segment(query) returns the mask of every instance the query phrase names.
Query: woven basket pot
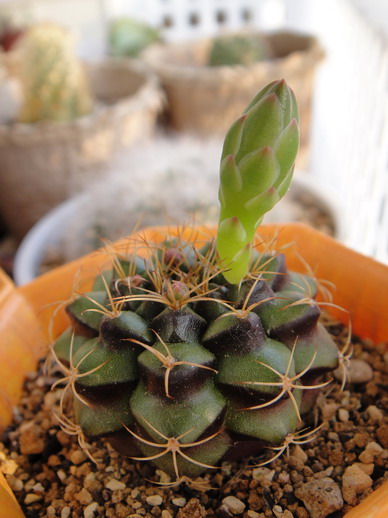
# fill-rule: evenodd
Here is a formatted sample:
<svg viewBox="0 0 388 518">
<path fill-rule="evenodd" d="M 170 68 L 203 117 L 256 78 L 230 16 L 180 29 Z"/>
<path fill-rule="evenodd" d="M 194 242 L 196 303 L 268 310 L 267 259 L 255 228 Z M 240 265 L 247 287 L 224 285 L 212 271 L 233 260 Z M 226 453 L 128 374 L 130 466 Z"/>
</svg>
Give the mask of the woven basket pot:
<svg viewBox="0 0 388 518">
<path fill-rule="evenodd" d="M 297 97 L 300 111 L 302 147 L 308 140 L 313 82 L 316 65 L 323 59 L 323 52 L 317 40 L 311 36 L 288 32 L 276 32 L 263 35 L 272 58 L 258 62 L 249 66 L 240 65 L 226 66 L 207 66 L 209 52 L 212 42 L 212 38 L 181 44 L 159 44 L 150 46 L 142 55 L 143 59 L 157 72 L 166 90 L 169 116 L 173 127 L 179 130 L 186 130 L 205 135 L 217 133 L 224 134 L 235 119 L 239 116 L 256 93 L 269 82 L 283 77 L 294 90 Z"/>
<path fill-rule="evenodd" d="M 55 309 L 54 302 L 68 299 L 71 295 L 74 276 L 78 273 L 86 289 L 92 285 L 92 281 L 106 262 L 106 255 L 93 253 L 45 274 L 26 285 L 16 288 L 0 270 L 0 331 L 2 338 L 0 345 L 0 434 L 11 421 L 13 408 L 21 396 L 23 382 L 27 373 L 35 369 L 38 359 L 45 355 L 47 349 L 49 322 Z M 334 302 L 350 311 L 353 331 L 362 338 L 370 338 L 376 343 L 387 339 L 388 329 L 387 309 L 388 305 L 388 267 L 346 248 L 333 239 L 303 224 L 276 225 L 261 226 L 259 230 L 261 238 L 271 239 L 275 233 L 278 237 L 277 245 L 287 255 L 287 263 L 292 270 L 300 270 L 303 266 L 298 255 L 292 252 L 292 247 L 284 245 L 294 243 L 304 258 L 315 270 L 317 277 L 329 280 L 335 284 Z M 388 514 L 388 481 L 346 514 L 346 518 L 386 518 Z M 23 514 L 4 477 L 0 474 L 0 516 L 6 518 L 23 518 Z M 172 228 L 151 228 L 141 232 L 148 241 L 159 242 L 172 233 Z M 195 232 L 189 228 L 183 238 L 192 239 L 213 235 L 215 230 L 199 227 Z M 69 324 L 64 310 L 56 314 L 55 334 L 62 332 Z M 129 239 L 115 244 L 119 248 L 129 250 Z M 347 322 L 343 312 L 339 312 L 335 316 Z M 182 229 L 177 227 L 176 232 L 181 235 Z"/>
<path fill-rule="evenodd" d="M 20 238 L 46 213 L 62 201 L 83 189 L 106 173 L 108 162 L 117 151 L 132 144 L 137 140 L 149 136 L 154 128 L 157 116 L 163 107 L 164 95 L 155 74 L 139 61 L 109 60 L 101 63 L 86 65 L 90 83 L 96 101 L 93 112 L 72 122 L 58 122 L 46 121 L 33 124 L 0 124 L 0 213 L 12 234 Z"/>
</svg>

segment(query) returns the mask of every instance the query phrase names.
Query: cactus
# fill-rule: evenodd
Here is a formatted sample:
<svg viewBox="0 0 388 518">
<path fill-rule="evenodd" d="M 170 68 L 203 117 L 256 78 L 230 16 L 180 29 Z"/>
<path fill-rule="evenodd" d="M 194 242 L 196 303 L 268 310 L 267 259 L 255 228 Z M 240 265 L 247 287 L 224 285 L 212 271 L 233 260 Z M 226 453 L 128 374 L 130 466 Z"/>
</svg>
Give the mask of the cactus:
<svg viewBox="0 0 388 518">
<path fill-rule="evenodd" d="M 208 57 L 208 66 L 241 65 L 248 66 L 262 60 L 267 59 L 270 54 L 268 45 L 264 39 L 260 35 L 254 34 L 237 34 L 233 35 L 224 35 L 214 38 L 211 42 Z"/>
<path fill-rule="evenodd" d="M 161 35 L 159 30 L 147 24 L 131 18 L 120 18 L 113 21 L 112 22 L 109 29 L 109 38 L 110 52 L 113 56 L 120 57 L 138 57 L 142 50 L 143 50 L 149 45 L 161 40 Z"/>
<path fill-rule="evenodd" d="M 30 28 L 23 37 L 18 48 L 20 63 L 20 76 L 24 93 L 24 101 L 19 118 L 21 122 L 32 123 L 44 120 L 61 121 L 71 121 L 89 112 L 92 108 L 92 101 L 85 73 L 74 53 L 72 33 L 52 23 L 42 23 Z"/>
<path fill-rule="evenodd" d="M 198 232 L 194 241 L 178 230 L 161 243 L 146 241 L 140 236 L 132 254 L 115 253 L 112 267 L 97 277 L 91 291 L 75 298 L 66 308 L 73 324 L 57 340 L 51 349 L 64 375 L 57 383 L 65 383 L 58 418 L 66 430 L 77 435 L 83 446 L 86 438 L 104 436 L 121 452 L 139 461 L 150 461 L 180 481 L 221 465 L 223 460 L 244 458 L 259 454 L 266 446 L 282 453 L 290 442 L 306 442 L 307 433 L 298 432 L 301 416 L 310 410 L 321 387 L 327 384 L 323 376 L 338 365 L 339 351 L 320 321 L 320 306 L 314 299 L 319 286 L 313 277 L 288 271 L 284 255 L 253 248 L 254 232 L 263 214 L 284 194 L 290 181 L 298 140 L 297 110 L 293 94 L 283 80 L 268 85 L 251 103 L 226 136 L 221 164 L 221 214 L 218 239 L 206 239 Z M 72 393 L 74 419 L 64 414 L 67 393 Z"/>
</svg>

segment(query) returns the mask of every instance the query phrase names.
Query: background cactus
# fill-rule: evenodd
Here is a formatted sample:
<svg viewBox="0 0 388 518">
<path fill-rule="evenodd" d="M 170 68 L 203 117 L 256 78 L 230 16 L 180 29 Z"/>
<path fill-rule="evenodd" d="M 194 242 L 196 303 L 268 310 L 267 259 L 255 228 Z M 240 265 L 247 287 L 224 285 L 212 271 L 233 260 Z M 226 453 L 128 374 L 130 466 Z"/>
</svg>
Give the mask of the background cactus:
<svg viewBox="0 0 388 518">
<path fill-rule="evenodd" d="M 18 50 L 20 62 L 20 74 L 24 95 L 24 101 L 19 119 L 25 123 L 32 123 L 43 120 L 70 121 L 88 113 L 92 107 L 92 100 L 84 69 L 75 55 L 73 38 L 70 32 L 57 25 L 49 23 L 45 23 L 31 27 L 22 38 Z"/>
<path fill-rule="evenodd" d="M 269 57 L 270 53 L 268 45 L 264 39 L 259 34 L 235 34 L 231 35 L 222 35 L 214 38 L 211 43 L 208 58 L 208 66 L 239 65 L 250 65 L 256 62 L 260 61 Z"/>
<path fill-rule="evenodd" d="M 129 18 L 120 18 L 113 21 L 112 22 L 109 29 L 109 40 L 110 52 L 113 56 L 122 57 L 136 57 L 149 45 L 161 40 L 161 34 L 159 30 L 143 22 Z"/>
<path fill-rule="evenodd" d="M 139 460 L 149 460 L 176 478 L 197 476 L 207 469 L 219 466 L 224 459 L 245 458 L 259 453 L 267 445 L 283 450 L 281 445 L 296 433 L 303 414 L 310 409 L 321 386 L 326 385 L 321 376 L 338 366 L 338 349 L 319 320 L 320 310 L 314 299 L 318 286 L 313 278 L 288 271 L 283 255 L 252 247 L 255 227 L 262 216 L 285 191 L 290 181 L 298 139 L 297 109 L 293 95 L 284 81 L 267 86 L 251 103 L 243 117 L 234 124 L 226 137 L 221 165 L 221 219 L 217 247 L 224 252 L 220 260 L 215 241 L 196 235 L 193 243 L 178 232 L 161 244 L 144 242 L 140 237 L 130 256 L 115 255 L 112 268 L 96 279 L 92 291 L 76 298 L 66 307 L 73 324 L 54 344 L 53 353 L 64 375 L 58 382 L 67 385 L 62 394 L 60 422 L 72 433 L 77 433 L 82 444 L 85 437 L 105 436 L 123 453 Z M 64 415 L 66 393 L 73 393 L 74 421 Z M 238 244 L 243 253 L 228 241 L 236 236 L 235 223 L 244 237 Z"/>
</svg>

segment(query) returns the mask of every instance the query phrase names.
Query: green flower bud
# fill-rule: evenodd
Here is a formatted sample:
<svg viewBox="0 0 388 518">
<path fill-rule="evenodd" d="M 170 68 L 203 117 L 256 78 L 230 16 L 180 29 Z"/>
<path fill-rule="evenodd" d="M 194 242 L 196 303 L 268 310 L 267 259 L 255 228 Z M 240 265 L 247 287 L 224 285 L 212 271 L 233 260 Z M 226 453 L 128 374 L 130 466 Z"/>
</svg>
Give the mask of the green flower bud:
<svg viewBox="0 0 388 518">
<path fill-rule="evenodd" d="M 297 103 L 293 92 L 283 79 L 271 83 L 258 93 L 248 106 L 243 114 L 230 128 L 225 138 L 221 160 L 219 198 L 221 207 L 217 241 L 217 248 L 222 265 L 228 270 L 223 274 L 230 283 L 239 283 L 248 270 L 251 257 L 251 250 L 255 232 L 263 217 L 286 193 L 291 182 L 294 164 L 299 145 L 299 131 Z"/>
</svg>

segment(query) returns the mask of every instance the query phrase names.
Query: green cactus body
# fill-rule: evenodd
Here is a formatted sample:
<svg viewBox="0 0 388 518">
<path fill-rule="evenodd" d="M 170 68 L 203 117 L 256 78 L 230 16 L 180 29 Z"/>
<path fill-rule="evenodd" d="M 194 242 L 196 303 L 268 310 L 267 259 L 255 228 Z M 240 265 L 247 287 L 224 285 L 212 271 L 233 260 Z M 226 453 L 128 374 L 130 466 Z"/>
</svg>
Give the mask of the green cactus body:
<svg viewBox="0 0 388 518">
<path fill-rule="evenodd" d="M 338 366 L 338 349 L 320 322 L 320 309 L 314 298 L 318 288 L 314 279 L 288 270 L 284 255 L 258 251 L 252 244 L 257 225 L 263 215 L 286 190 L 290 180 L 298 141 L 297 112 L 292 93 L 283 81 L 270 85 L 253 100 L 243 117 L 232 126 L 226 137 L 221 164 L 221 215 L 217 239 L 198 244 L 199 239 L 166 236 L 164 243 L 146 243 L 141 235 L 136 250 L 147 249 L 143 256 L 116 257 L 113 268 L 97 277 L 92 291 L 75 299 L 66 309 L 73 324 L 54 344 L 53 352 L 73 393 L 76 424 L 88 438 L 105 436 L 123 453 L 142 461 L 150 461 L 179 480 L 182 476 L 195 477 L 229 459 L 245 458 L 260 453 L 265 446 L 278 447 L 298 429 L 302 414 L 312 408 L 326 373 Z"/>
<path fill-rule="evenodd" d="M 32 123 L 44 120 L 63 121 L 71 121 L 91 111 L 92 101 L 85 73 L 74 52 L 72 36 L 68 31 L 54 24 L 45 23 L 33 27 L 23 36 L 18 51 L 20 58 L 20 75 L 24 92 L 24 102 L 19 119 L 25 123 Z"/>
<path fill-rule="evenodd" d="M 106 436 L 119 450 L 137 459 L 148 459 L 170 475 L 194 477 L 228 459 L 260 453 L 264 445 L 276 446 L 297 429 L 302 412 L 308 411 L 318 393 L 321 376 L 338 365 L 338 349 L 319 321 L 320 309 L 313 299 L 306 300 L 304 291 L 314 285 L 314 280 L 288 271 L 283 256 L 261 255 L 248 279 L 244 279 L 239 286 L 227 283 L 215 261 L 215 241 L 199 249 L 186 242 L 166 240 L 165 244 L 152 246 L 146 263 L 132 257 L 127 264 L 122 260 L 119 275 L 117 268 L 104 275 L 109 282 L 96 279 L 97 289 L 78 298 L 66 308 L 73 324 L 54 344 L 55 355 L 65 371 L 70 368 L 74 375 L 75 418 L 87 437 Z"/>
<path fill-rule="evenodd" d="M 233 35 L 226 35 L 217 37 L 212 40 L 208 58 L 208 66 L 222 66 L 243 65 L 247 66 L 267 58 L 269 54 L 269 50 L 268 45 L 264 39 L 258 34 L 237 34 Z"/>
</svg>

